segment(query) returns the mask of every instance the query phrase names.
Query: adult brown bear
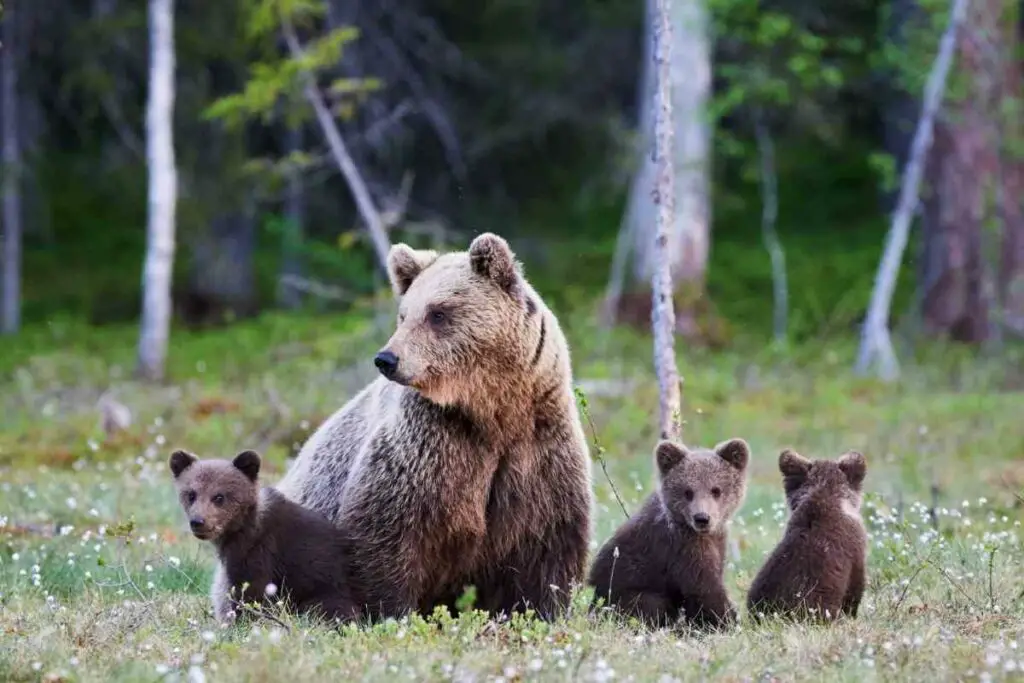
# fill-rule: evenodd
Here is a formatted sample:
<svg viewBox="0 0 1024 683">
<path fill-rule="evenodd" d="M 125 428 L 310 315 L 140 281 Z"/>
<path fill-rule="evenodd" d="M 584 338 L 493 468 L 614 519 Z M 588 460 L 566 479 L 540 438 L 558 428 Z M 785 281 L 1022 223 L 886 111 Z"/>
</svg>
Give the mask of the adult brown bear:
<svg viewBox="0 0 1024 683">
<path fill-rule="evenodd" d="M 371 618 L 398 616 L 413 610 L 429 613 L 438 604 L 453 606 L 468 585 L 476 587 L 476 607 L 493 612 L 532 609 L 549 618 L 563 605 L 572 586 L 585 580 L 592 502 L 589 453 L 573 394 L 569 349 L 557 320 L 526 280 L 506 240 L 490 233 L 474 238 L 468 251 L 443 254 L 395 245 L 389 255 L 389 274 L 399 302 L 397 330 L 373 361 L 383 375 L 362 390 L 312 434 L 278 488 L 294 500 L 320 511 L 349 534 L 353 589 Z"/>
</svg>

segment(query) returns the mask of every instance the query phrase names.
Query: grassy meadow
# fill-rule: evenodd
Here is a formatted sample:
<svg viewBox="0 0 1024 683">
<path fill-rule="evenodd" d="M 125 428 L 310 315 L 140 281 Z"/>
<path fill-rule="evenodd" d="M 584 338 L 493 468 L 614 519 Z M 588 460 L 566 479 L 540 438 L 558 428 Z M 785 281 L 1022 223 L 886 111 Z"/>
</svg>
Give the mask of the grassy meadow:
<svg viewBox="0 0 1024 683">
<path fill-rule="evenodd" d="M 792 350 L 705 351 L 680 347 L 686 441 L 704 446 L 738 434 L 754 448 L 748 496 L 731 529 L 740 551 L 727 568 L 727 586 L 739 605 L 762 559 L 780 536 L 786 517 L 776 459 L 786 445 L 810 457 L 835 457 L 848 447 L 863 450 L 869 461 L 864 515 L 871 537 L 869 584 L 858 619 L 827 627 L 778 624 L 710 635 L 644 630 L 604 613 L 587 614 L 587 591 L 577 591 L 572 612 L 553 624 L 520 617 L 498 623 L 475 611 L 453 618 L 446 613 L 338 630 L 286 614 L 255 624 L 218 628 L 207 596 L 213 551 L 190 536 L 175 499 L 165 459 L 174 447 L 186 447 L 206 457 L 226 457 L 245 447 L 264 452 L 266 481 L 275 481 L 310 430 L 373 376 L 372 353 L 389 334 L 390 319 L 270 314 L 220 330 L 174 333 L 169 381 L 157 389 L 133 381 L 134 327 L 88 328 L 68 321 L 40 325 L 0 347 L 0 420 L 0 679 L 15 681 L 199 681 L 276 680 L 629 681 L 717 680 L 738 681 L 1018 680 L 1024 677 L 1024 400 L 1020 350 L 989 358 L 950 348 L 929 348 L 906 360 L 903 381 L 895 386 L 851 377 L 851 344 L 807 342 Z M 657 387 L 650 369 L 649 339 L 622 332 L 607 335 L 594 329 L 590 310 L 561 314 L 573 346 L 576 379 L 591 435 L 597 508 L 595 549 L 624 518 L 615 492 L 630 511 L 652 490 L 651 452 L 656 438 Z M 107 438 L 100 426 L 98 403 L 108 390 L 133 411 L 130 428 Z"/>
</svg>

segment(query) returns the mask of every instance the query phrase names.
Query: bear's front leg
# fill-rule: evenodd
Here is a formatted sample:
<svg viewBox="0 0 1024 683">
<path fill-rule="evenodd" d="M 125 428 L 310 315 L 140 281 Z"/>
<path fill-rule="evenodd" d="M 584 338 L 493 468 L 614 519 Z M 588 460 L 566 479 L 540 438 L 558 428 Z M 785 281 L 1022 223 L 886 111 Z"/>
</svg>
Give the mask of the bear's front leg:
<svg viewBox="0 0 1024 683">
<path fill-rule="evenodd" d="M 734 624 L 737 619 L 737 613 L 723 585 L 715 585 L 697 593 L 684 595 L 682 602 L 684 620 L 699 628 L 704 629 L 719 629 Z"/>
<path fill-rule="evenodd" d="M 237 615 L 231 602 L 229 594 L 230 588 L 228 581 L 226 572 L 222 564 L 218 564 L 215 570 L 211 588 L 211 597 L 215 619 L 222 624 L 228 624 L 235 620 Z"/>
<path fill-rule="evenodd" d="M 555 526 L 544 536 L 523 539 L 513 553 L 498 564 L 502 568 L 475 577 L 478 598 L 477 607 L 493 613 L 503 612 L 507 614 L 531 609 L 542 619 L 551 620 L 560 615 L 567 607 L 573 590 L 583 583 L 585 578 L 588 544 L 586 533 L 589 528 L 584 520 Z"/>
</svg>

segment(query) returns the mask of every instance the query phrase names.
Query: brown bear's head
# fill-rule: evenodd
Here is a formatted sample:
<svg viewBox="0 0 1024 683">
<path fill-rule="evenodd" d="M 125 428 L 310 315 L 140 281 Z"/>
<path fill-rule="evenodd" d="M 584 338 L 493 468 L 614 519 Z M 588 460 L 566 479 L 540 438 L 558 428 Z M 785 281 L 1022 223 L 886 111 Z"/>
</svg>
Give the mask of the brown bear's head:
<svg viewBox="0 0 1024 683">
<path fill-rule="evenodd" d="M 520 267 L 506 240 L 487 232 L 474 239 L 468 251 L 442 254 L 429 250 L 414 250 L 403 243 L 394 245 L 389 253 L 388 268 L 392 286 L 399 299 L 397 329 L 373 361 L 384 377 L 415 389 L 431 401 L 443 405 L 478 402 L 480 391 L 493 391 L 496 381 L 504 376 L 513 377 L 529 364 L 543 341 L 535 296 L 522 276 Z"/>
<path fill-rule="evenodd" d="M 174 478 L 179 500 L 188 518 L 192 533 L 199 539 L 215 542 L 241 529 L 257 506 L 259 494 L 258 475 L 260 467 L 260 457 L 253 451 L 241 452 L 231 461 L 221 459 L 199 460 L 195 455 L 178 449 L 169 457 L 169 466 Z"/>
<path fill-rule="evenodd" d="M 860 452 L 849 451 L 836 460 L 808 460 L 792 450 L 786 449 L 779 455 L 779 469 L 782 474 L 787 502 L 791 510 L 796 510 L 812 491 L 823 490 L 829 498 L 835 499 L 858 517 L 861 503 L 863 481 L 866 475 L 866 459 Z"/>
<path fill-rule="evenodd" d="M 719 532 L 743 502 L 746 492 L 746 470 L 750 453 L 747 443 L 743 439 L 736 438 L 719 444 L 713 449 L 688 449 L 684 446 L 666 440 L 659 443 L 655 453 L 660 479 L 660 494 L 664 507 L 675 523 L 689 526 L 698 533 Z"/>
</svg>

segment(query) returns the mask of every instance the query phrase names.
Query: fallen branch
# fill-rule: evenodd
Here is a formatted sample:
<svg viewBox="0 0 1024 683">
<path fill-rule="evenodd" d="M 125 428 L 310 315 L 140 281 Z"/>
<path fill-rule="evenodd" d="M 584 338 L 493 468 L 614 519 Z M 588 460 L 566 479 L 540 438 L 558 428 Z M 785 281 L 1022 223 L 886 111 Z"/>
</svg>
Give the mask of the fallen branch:
<svg viewBox="0 0 1024 683">
<path fill-rule="evenodd" d="M 863 329 L 860 349 L 855 366 L 856 374 L 865 374 L 877 359 L 881 378 L 888 380 L 898 378 L 899 366 L 892 344 L 889 326 L 891 302 L 915 210 L 919 201 L 919 193 L 924 164 L 933 139 L 934 119 L 942 101 L 953 56 L 958 31 L 966 16 L 968 0 L 954 0 L 948 25 L 941 39 L 939 50 L 926 84 L 922 109 L 902 181 L 899 198 L 876 277 L 870 305 Z"/>
</svg>

